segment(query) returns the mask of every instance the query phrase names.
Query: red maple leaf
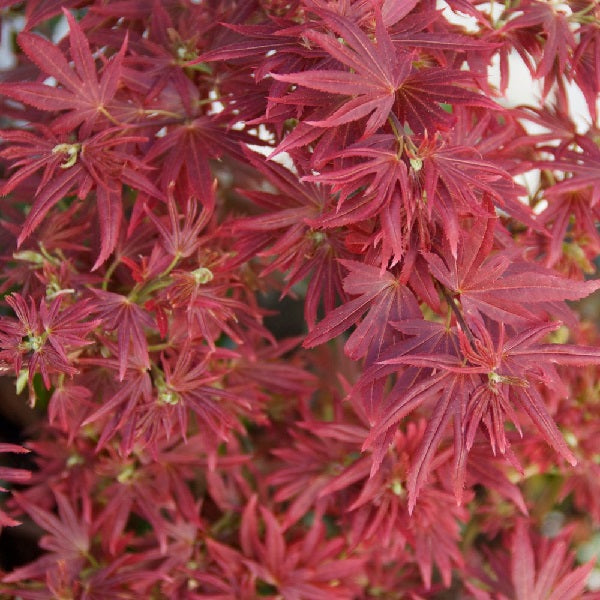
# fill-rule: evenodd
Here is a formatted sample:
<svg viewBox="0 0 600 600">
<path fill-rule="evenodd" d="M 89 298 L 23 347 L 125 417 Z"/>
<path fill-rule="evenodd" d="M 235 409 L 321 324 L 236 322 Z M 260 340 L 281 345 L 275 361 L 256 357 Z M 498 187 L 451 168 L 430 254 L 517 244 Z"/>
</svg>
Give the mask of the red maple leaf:
<svg viewBox="0 0 600 600">
<path fill-rule="evenodd" d="M 589 575 L 594 565 L 595 558 L 580 567 L 573 568 L 573 555 L 569 552 L 567 543 L 572 534 L 571 529 L 566 529 L 553 539 L 537 537 L 535 545 L 525 519 L 518 519 L 510 543 L 510 554 L 501 549 L 490 556 L 490 570 L 477 573 L 477 579 L 489 589 L 494 590 L 493 595 L 468 582 L 467 586 L 476 600 L 553 600 L 573 600 L 581 598 Z"/>
<path fill-rule="evenodd" d="M 323 48 L 334 58 L 352 71 L 325 69 L 286 74 L 272 74 L 277 80 L 296 84 L 323 92 L 354 97 L 324 120 L 310 122 L 313 126 L 334 127 L 369 116 L 364 133 L 365 137 L 374 133 L 385 123 L 394 103 L 396 91 L 409 74 L 412 66 L 411 53 L 397 53 L 380 17 L 376 21 L 376 44 L 354 23 L 336 14 L 323 12 L 323 21 L 334 31 L 344 39 L 344 44 L 332 37 L 315 31 L 306 31 L 305 36 Z"/>
<path fill-rule="evenodd" d="M 355 577 L 363 562 L 363 559 L 344 556 L 339 552 L 345 545 L 341 537 L 326 539 L 320 511 L 316 511 L 314 522 L 311 528 L 304 537 L 291 543 L 286 541 L 282 527 L 273 513 L 261 506 L 260 511 L 264 524 L 264 535 L 260 534 L 259 521 L 257 517 L 257 499 L 254 495 L 248 502 L 243 512 L 240 530 L 240 542 L 246 566 L 256 578 L 275 587 L 282 597 L 298 600 L 348 600 L 356 596 L 352 593 L 356 587 Z M 335 585 L 331 585 L 332 580 L 336 581 Z"/>
<path fill-rule="evenodd" d="M 597 348 L 559 344 L 538 344 L 540 339 L 556 329 L 560 324 L 544 324 L 529 328 L 506 340 L 502 325 L 493 336 L 480 321 L 476 330 L 477 336 L 459 331 L 460 351 L 453 354 L 405 352 L 406 342 L 399 345 L 400 354 L 393 356 L 395 349 L 391 347 L 382 358 L 382 364 L 409 365 L 429 370 L 428 375 L 406 391 L 374 427 L 365 445 L 370 446 L 402 418 L 430 399 L 436 401 L 420 448 L 411 467 L 408 481 L 411 510 L 420 488 L 426 479 L 436 450 L 442 441 L 448 422 L 454 420 L 455 491 L 459 498 L 464 481 L 466 455 L 472 446 L 479 426 L 484 425 L 494 452 L 498 449 L 504 455 L 510 447 L 503 427 L 507 418 L 521 431 L 515 407 L 526 413 L 547 442 L 573 465 L 577 462 L 552 418 L 538 389 L 541 384 L 559 393 L 567 393 L 553 364 L 580 366 L 600 363 L 600 352 Z"/>
<path fill-rule="evenodd" d="M 407 192 L 409 186 L 407 166 L 402 159 L 402 147 L 396 136 L 385 134 L 377 134 L 364 141 L 351 145 L 331 158 L 337 158 L 354 160 L 364 158 L 363 162 L 353 162 L 348 166 L 316 175 L 303 176 L 302 181 L 322 182 L 330 185 L 333 193 L 339 195 L 336 212 L 327 213 L 313 221 L 327 227 L 335 227 L 361 221 L 370 218 L 391 202 L 395 193 Z M 346 203 L 350 206 L 343 206 L 349 198 L 355 194 L 356 190 L 363 187 L 365 191 L 359 194 L 359 199 Z M 412 207 L 406 207 L 407 221 L 411 220 Z"/>
<path fill-rule="evenodd" d="M 554 272 L 520 258 L 515 252 L 504 251 L 492 252 L 496 218 L 475 220 L 468 234 L 461 235 L 456 257 L 448 247 L 440 254 L 424 253 L 431 273 L 436 280 L 458 297 L 466 318 L 477 318 L 482 314 L 499 322 L 506 322 L 514 325 L 537 321 L 544 316 L 544 309 L 560 312 L 564 310 L 558 303 L 567 300 L 578 300 L 600 288 L 600 281 L 576 281 L 559 276 Z"/>
<path fill-rule="evenodd" d="M 295 174 L 274 162 L 265 163 L 255 153 L 245 150 L 247 160 L 268 179 L 277 190 L 277 194 L 254 190 L 244 190 L 244 194 L 265 211 L 258 215 L 236 220 L 232 226 L 236 236 L 236 263 L 256 255 L 275 258 L 262 272 L 263 277 L 276 270 L 286 271 L 286 286 L 281 294 L 285 294 L 311 273 L 306 294 L 305 317 L 310 329 L 314 326 L 319 305 L 323 302 L 326 312 L 332 311 L 337 296 L 343 297 L 341 280 L 343 269 L 336 258 L 347 254 L 338 235 L 334 231 L 324 232 L 312 224 L 320 215 L 330 196 L 321 186 L 299 180 Z"/>
<path fill-rule="evenodd" d="M 19 34 L 18 39 L 19 45 L 30 60 L 44 73 L 55 78 L 60 87 L 56 87 L 36 82 L 0 83 L 0 93 L 41 110 L 48 111 L 69 111 L 56 118 L 52 123 L 52 129 L 57 132 L 70 132 L 83 123 L 81 135 L 87 138 L 99 121 L 116 123 L 106 108 L 117 91 L 120 81 L 122 63 L 127 44 L 127 36 L 123 42 L 120 51 L 109 60 L 99 80 L 94 58 L 87 39 L 71 13 L 62 9 L 69 25 L 70 48 L 74 69 L 70 67 L 68 61 L 55 45 L 39 36 L 26 32 Z"/>
<path fill-rule="evenodd" d="M 54 491 L 58 508 L 58 515 L 54 515 L 41 507 L 24 495 L 12 492 L 17 502 L 43 530 L 44 534 L 40 541 L 40 547 L 46 549 L 48 553 L 28 564 L 13 571 L 7 576 L 3 578 L 3 582 L 19 581 L 53 572 L 58 572 L 62 571 L 72 577 L 79 573 L 86 564 L 90 555 L 91 541 L 91 517 L 84 504 L 81 511 L 81 517 L 78 516 L 72 503 L 58 491 Z"/>
<path fill-rule="evenodd" d="M 119 136 L 120 128 L 110 128 L 76 142 L 68 141 L 66 136 L 55 137 L 47 128 L 41 128 L 43 138 L 27 131 L 1 131 L 0 135 L 11 145 L 0 151 L 0 156 L 15 160 L 10 167 L 18 169 L 9 178 L 1 189 L 2 194 L 8 194 L 31 179 L 40 179 L 34 194 L 34 200 L 17 239 L 18 246 L 38 227 L 50 209 L 66 196 L 76 192 L 79 199 L 84 200 L 94 190 L 100 228 L 100 253 L 93 268 L 99 267 L 108 257 L 116 246 L 122 220 L 122 193 L 123 183 L 161 199 L 163 195 L 142 172 L 150 169 L 143 162 L 126 151 L 127 144 L 146 141 L 143 136 Z M 43 168 L 41 179 L 37 172 Z"/>
<path fill-rule="evenodd" d="M 41 300 L 38 309 L 30 296 L 29 303 L 18 292 L 6 297 L 5 301 L 15 312 L 17 320 L 4 317 L 0 319 L 0 358 L 11 362 L 15 371 L 18 375 L 25 360 L 28 369 L 30 385 L 36 372 L 40 372 L 46 388 L 51 386 L 50 374 L 55 372 L 67 374 L 71 376 L 78 372 L 68 352 L 90 344 L 87 335 L 99 324 L 98 320 L 87 320 L 92 310 L 89 302 L 81 301 L 69 307 L 61 308 L 65 297 L 57 296 L 49 306 L 45 300 Z"/>
<path fill-rule="evenodd" d="M 310 348 L 322 343 L 342 333 L 349 327 L 359 321 L 363 314 L 368 313 L 346 342 L 345 349 L 347 355 L 355 359 L 368 354 L 371 360 L 380 354 L 387 341 L 386 337 L 393 331 L 389 323 L 422 315 L 411 291 L 388 271 L 381 273 L 379 267 L 364 264 L 354 261 L 342 260 L 340 261 L 350 272 L 343 281 L 345 293 L 358 296 L 335 309 L 326 316 L 305 339 L 304 346 Z"/>
<path fill-rule="evenodd" d="M 305 33 L 306 38 L 317 44 L 349 70 L 319 69 L 287 74 L 271 74 L 275 79 L 322 92 L 352 97 L 326 118 L 306 123 L 319 127 L 335 127 L 369 116 L 365 128 L 363 138 L 371 135 L 385 124 L 393 108 L 401 123 L 407 122 L 414 131 L 432 130 L 437 126 L 448 126 L 454 118 L 444 110 L 439 103 L 466 104 L 497 108 L 495 104 L 485 97 L 454 84 L 471 81 L 471 75 L 462 71 L 444 68 L 415 69 L 413 65 L 413 54 L 396 48 L 393 43 L 379 13 L 375 16 L 375 43 L 353 21 L 333 13 L 314 9 L 331 30 L 343 38 L 344 44 L 331 36 L 310 30 Z M 300 96 L 298 102 L 307 103 L 307 99 Z"/>
</svg>

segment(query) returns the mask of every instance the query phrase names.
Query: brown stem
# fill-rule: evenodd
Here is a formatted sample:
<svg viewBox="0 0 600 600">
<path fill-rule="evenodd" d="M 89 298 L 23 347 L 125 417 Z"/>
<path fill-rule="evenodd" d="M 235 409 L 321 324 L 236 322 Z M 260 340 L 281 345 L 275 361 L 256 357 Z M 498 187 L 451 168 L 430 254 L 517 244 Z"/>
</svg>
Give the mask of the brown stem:
<svg viewBox="0 0 600 600">
<path fill-rule="evenodd" d="M 471 346 L 474 350 L 476 349 L 475 340 L 472 333 L 466 323 L 462 314 L 457 306 L 453 297 L 451 296 L 443 285 L 439 284 L 439 287 L 442 294 L 447 303 L 454 314 L 459 324 L 463 330 L 468 339 Z"/>
</svg>

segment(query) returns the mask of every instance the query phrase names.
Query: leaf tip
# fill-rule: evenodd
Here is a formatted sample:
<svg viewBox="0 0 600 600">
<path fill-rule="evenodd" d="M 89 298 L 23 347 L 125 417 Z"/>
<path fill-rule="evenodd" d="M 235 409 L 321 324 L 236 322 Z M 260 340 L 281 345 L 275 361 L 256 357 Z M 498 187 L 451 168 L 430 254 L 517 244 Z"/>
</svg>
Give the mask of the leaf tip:
<svg viewBox="0 0 600 600">
<path fill-rule="evenodd" d="M 74 16 L 73 15 L 67 8 L 63 6 L 62 8 L 62 12 L 64 16 L 67 20 L 69 24 L 69 27 L 71 27 L 71 24 L 75 22 Z"/>
<path fill-rule="evenodd" d="M 20 248 L 23 243 L 30 233 L 25 230 L 19 234 L 19 235 L 16 241 L 16 245 L 17 249 Z"/>
</svg>

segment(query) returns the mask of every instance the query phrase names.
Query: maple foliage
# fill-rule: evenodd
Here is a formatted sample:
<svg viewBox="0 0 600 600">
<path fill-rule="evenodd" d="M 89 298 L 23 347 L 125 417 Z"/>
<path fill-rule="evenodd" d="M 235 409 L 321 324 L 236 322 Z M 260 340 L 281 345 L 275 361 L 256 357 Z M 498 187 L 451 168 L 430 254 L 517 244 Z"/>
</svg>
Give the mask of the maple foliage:
<svg viewBox="0 0 600 600">
<path fill-rule="evenodd" d="M 591 561 L 571 571 L 567 568 L 574 558 L 567 553 L 567 543 L 570 532 L 564 531 L 555 541 L 542 540 L 540 545 L 534 548 L 525 520 L 517 519 L 510 547 L 512 557 L 502 556 L 492 557 L 490 561 L 493 571 L 493 580 L 482 573 L 478 575 L 495 590 L 492 595 L 475 587 L 470 588 L 476 600 L 514 598 L 519 600 L 545 598 L 556 600 L 579 598 L 584 590 L 586 579 L 593 566 Z"/>
<path fill-rule="evenodd" d="M 18 562 L 0 553 L 0 595 L 26 599 L 109 598 L 343 600 L 473 598 L 477 600 L 594 599 L 598 569 L 589 553 L 600 536 L 599 441 L 598 227 L 600 192 L 600 10 L 595 0 L 485 2 L 481 0 L 216 0 L 0 1 L 3 37 L 15 39 L 0 78 L 0 364 L 1 412 L 12 424 L 1 428 L 2 527 L 18 538 L 21 522 L 37 533 L 36 552 Z M 539 95 L 531 104 L 513 107 L 507 94 L 517 60 L 523 62 Z"/>
</svg>

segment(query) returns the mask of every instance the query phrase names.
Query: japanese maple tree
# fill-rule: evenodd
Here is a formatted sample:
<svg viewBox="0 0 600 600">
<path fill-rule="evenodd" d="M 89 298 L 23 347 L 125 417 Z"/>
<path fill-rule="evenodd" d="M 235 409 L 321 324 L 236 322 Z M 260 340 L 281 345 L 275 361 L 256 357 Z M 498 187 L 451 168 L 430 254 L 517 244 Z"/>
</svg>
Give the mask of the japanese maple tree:
<svg viewBox="0 0 600 600">
<path fill-rule="evenodd" d="M 596 0 L 438 0 L 130 0 L 0 1 L 7 66 L 0 73 L 0 370 L 3 393 L 0 434 L 3 545 L 34 536 L 27 556 L 0 556 L 0 595 L 11 599 L 166 598 L 188 600 L 358 600 L 381 599 L 570 600 L 600 598 L 593 550 L 600 537 L 600 335 L 597 328 L 600 176 L 600 8 Z M 538 94 L 528 105 L 514 105 L 507 91 L 520 63 Z"/>
</svg>

